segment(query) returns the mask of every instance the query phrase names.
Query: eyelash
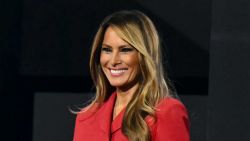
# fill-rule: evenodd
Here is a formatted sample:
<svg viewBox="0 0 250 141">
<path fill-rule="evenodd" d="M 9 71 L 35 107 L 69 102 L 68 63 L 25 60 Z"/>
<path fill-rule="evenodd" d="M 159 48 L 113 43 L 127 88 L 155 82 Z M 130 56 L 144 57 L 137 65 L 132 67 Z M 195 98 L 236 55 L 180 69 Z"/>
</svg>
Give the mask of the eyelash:
<svg viewBox="0 0 250 141">
<path fill-rule="evenodd" d="M 105 52 L 111 52 L 112 50 L 110 48 L 106 47 L 102 47 L 101 50 Z"/>
<path fill-rule="evenodd" d="M 123 48 L 122 47 L 121 52 L 129 52 L 133 51 L 133 48 Z"/>
</svg>

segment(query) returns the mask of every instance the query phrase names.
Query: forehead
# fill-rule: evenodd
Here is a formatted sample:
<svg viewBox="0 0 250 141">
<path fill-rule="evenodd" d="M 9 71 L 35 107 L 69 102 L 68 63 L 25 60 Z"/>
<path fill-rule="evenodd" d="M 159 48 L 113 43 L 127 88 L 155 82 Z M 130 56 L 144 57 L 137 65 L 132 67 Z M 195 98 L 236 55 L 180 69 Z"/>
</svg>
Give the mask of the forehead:
<svg viewBox="0 0 250 141">
<path fill-rule="evenodd" d="M 104 34 L 104 38 L 102 42 L 103 45 L 107 45 L 112 47 L 114 46 L 129 45 L 129 43 L 128 43 L 120 37 L 118 35 L 115 30 L 111 27 L 108 27 L 105 32 Z"/>
</svg>

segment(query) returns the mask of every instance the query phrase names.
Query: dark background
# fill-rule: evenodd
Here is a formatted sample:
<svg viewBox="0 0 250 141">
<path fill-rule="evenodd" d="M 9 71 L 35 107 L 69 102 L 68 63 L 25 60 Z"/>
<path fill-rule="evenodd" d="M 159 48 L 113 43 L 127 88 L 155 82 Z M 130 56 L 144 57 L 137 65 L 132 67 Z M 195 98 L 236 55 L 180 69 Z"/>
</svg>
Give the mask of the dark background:
<svg viewBox="0 0 250 141">
<path fill-rule="evenodd" d="M 192 0 L 188 1 L 182 0 L 170 1 L 158 0 L 154 1 L 146 0 L 130 0 L 126 1 L 116 0 L 105 1 L 101 0 L 78 0 L 74 1 L 60 0 L 39 0 L 35 1 L 29 0 L 2 0 L 0 6 L 1 11 L 0 54 L 0 75 L 1 113 L 1 140 L 16 141 L 50 141 L 58 140 L 62 141 L 72 140 L 75 115 L 71 114 L 68 108 L 74 105 L 81 105 L 92 96 L 94 91 L 88 70 L 88 65 L 91 43 L 98 26 L 104 17 L 115 11 L 123 9 L 137 9 L 142 11 L 150 17 L 156 25 L 162 38 L 163 51 L 165 55 L 164 60 L 165 67 L 174 83 L 183 102 L 188 107 L 191 123 L 191 141 L 218 141 L 225 140 L 230 141 L 238 140 L 245 141 L 249 140 L 250 118 L 250 113 L 248 109 L 250 101 L 250 22 L 250 2 L 246 0 L 235 1 L 231 0 Z"/>
</svg>

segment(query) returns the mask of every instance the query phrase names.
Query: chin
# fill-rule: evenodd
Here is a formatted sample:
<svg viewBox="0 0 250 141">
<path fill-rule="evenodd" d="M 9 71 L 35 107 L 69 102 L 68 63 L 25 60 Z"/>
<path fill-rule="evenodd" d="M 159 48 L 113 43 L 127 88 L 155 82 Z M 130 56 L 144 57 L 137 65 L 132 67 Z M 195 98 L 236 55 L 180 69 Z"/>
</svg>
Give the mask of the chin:
<svg viewBox="0 0 250 141">
<path fill-rule="evenodd" d="M 120 87 L 124 85 L 123 83 L 111 83 L 110 82 L 111 86 L 116 87 Z"/>
</svg>

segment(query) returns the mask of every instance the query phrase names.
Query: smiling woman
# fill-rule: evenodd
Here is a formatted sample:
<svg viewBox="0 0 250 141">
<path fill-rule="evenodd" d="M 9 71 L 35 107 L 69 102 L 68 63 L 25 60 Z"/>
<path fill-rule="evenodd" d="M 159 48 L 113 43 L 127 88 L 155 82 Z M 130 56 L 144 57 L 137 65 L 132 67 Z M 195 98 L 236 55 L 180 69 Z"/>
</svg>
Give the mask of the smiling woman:
<svg viewBox="0 0 250 141">
<path fill-rule="evenodd" d="M 185 106 L 178 100 L 174 98 L 170 83 L 164 76 L 163 68 L 161 60 L 161 54 L 158 34 L 152 21 L 144 14 L 138 11 L 119 11 L 105 18 L 103 22 L 100 26 L 93 43 L 90 61 L 90 69 L 91 75 L 96 87 L 96 94 L 91 104 L 80 111 L 77 116 L 74 137 L 74 141 L 83 141 L 87 140 L 94 141 L 155 141 L 189 141 L 189 122 L 187 112 Z"/>
<path fill-rule="evenodd" d="M 138 52 L 135 48 L 130 46 L 129 44 L 119 37 L 116 33 L 112 28 L 113 27 L 109 27 L 106 31 L 104 37 L 104 39 L 102 45 L 102 49 L 100 57 L 100 63 L 102 67 L 102 69 L 109 81 L 111 85 L 117 88 L 117 90 L 125 87 L 129 85 L 131 86 L 135 86 L 135 84 L 139 81 L 135 78 L 138 74 L 139 65 Z M 129 87 L 126 89 L 130 89 Z"/>
</svg>

